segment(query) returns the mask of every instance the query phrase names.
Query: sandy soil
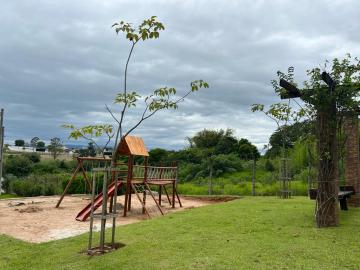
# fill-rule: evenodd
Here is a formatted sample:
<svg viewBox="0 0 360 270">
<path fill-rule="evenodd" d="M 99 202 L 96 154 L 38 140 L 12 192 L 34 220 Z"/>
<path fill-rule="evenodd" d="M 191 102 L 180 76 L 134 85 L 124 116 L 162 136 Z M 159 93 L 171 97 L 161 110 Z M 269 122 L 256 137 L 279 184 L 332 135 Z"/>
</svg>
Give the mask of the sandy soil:
<svg viewBox="0 0 360 270">
<path fill-rule="evenodd" d="M 89 228 L 89 221 L 83 222 L 76 221 L 75 217 L 82 208 L 89 203 L 89 198 L 84 196 L 66 196 L 59 208 L 55 208 L 56 203 L 60 196 L 41 196 L 28 198 L 0 200 L 0 234 L 4 234 L 26 241 L 36 243 L 45 242 L 53 240 L 65 238 L 88 232 Z M 122 206 L 124 202 L 124 196 L 118 196 L 119 217 L 117 220 L 117 225 L 123 225 L 138 222 L 145 219 L 148 219 L 147 215 L 142 215 L 141 206 L 137 199 L 133 197 L 132 204 L 132 210 L 126 218 L 122 217 Z M 183 205 L 181 209 L 177 204 L 175 209 L 172 209 L 165 197 L 162 203 L 162 209 L 165 214 L 171 212 L 184 210 L 220 202 L 225 200 L 210 200 L 188 197 L 180 197 Z M 149 196 L 147 202 L 147 208 L 152 218 L 161 215 L 155 204 Z M 95 227 L 95 231 L 99 229 L 100 220 L 94 221 Z"/>
</svg>

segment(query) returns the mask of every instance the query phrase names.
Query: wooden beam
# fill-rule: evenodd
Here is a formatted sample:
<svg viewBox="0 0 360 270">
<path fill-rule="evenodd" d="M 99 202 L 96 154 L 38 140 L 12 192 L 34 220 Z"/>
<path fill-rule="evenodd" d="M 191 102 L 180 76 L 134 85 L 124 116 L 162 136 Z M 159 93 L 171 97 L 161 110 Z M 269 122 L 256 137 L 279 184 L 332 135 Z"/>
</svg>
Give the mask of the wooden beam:
<svg viewBox="0 0 360 270">
<path fill-rule="evenodd" d="M 155 203 L 162 215 L 164 215 L 163 211 L 162 211 L 161 207 L 158 203 L 151 190 L 148 184 L 146 183 L 144 183 L 145 186 L 149 192 L 149 193 L 153 199 Z"/>
<path fill-rule="evenodd" d="M 64 197 L 65 196 L 68 189 L 71 185 L 75 178 L 79 170 L 81 165 L 80 164 L 79 162 L 74 172 L 73 173 L 71 178 L 65 188 L 58 202 L 57 203 L 56 207 L 57 209 L 60 205 Z"/>
</svg>

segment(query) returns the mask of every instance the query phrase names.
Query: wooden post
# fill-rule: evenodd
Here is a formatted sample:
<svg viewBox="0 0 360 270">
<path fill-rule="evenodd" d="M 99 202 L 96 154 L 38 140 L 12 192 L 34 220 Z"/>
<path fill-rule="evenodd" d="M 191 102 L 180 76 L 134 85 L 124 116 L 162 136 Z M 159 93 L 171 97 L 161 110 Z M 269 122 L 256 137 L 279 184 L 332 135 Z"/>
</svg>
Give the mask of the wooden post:
<svg viewBox="0 0 360 270">
<path fill-rule="evenodd" d="M 89 237 L 88 250 L 88 254 L 91 254 L 92 243 L 93 229 L 93 221 L 94 205 L 95 193 L 95 189 L 92 190 L 91 205 L 90 223 Z M 96 185 L 96 172 L 94 172 L 93 175 L 93 187 L 97 186 Z"/>
<path fill-rule="evenodd" d="M 4 109 L 1 109 L 0 114 L 0 196 L 2 192 L 2 177 L 3 171 L 2 173 L 3 167 L 3 154 L 4 136 L 4 128 L 3 123 L 4 113 Z"/>
<path fill-rule="evenodd" d="M 115 194 L 114 196 L 111 196 L 110 200 L 109 209 L 109 213 L 112 213 L 113 212 L 114 198 Z M 111 173 L 112 178 L 111 176 L 111 183 L 114 182 L 115 184 L 115 173 L 113 170 Z M 115 186 L 115 190 L 117 190 L 117 186 Z"/>
<path fill-rule="evenodd" d="M 131 193 L 131 184 L 133 161 L 133 156 L 131 155 L 129 155 L 128 164 L 128 170 L 126 183 L 125 200 L 124 207 L 124 211 L 123 216 L 126 217 L 128 209 L 129 194 Z"/>
<path fill-rule="evenodd" d="M 116 215 L 117 211 L 116 206 L 117 202 L 118 186 L 118 178 L 119 178 L 116 172 L 113 172 L 112 175 L 113 182 L 115 183 L 115 188 L 111 203 L 113 204 L 111 211 L 111 212 L 113 215 L 112 233 L 112 241 L 111 239 L 112 248 L 115 248 L 115 238 L 116 220 Z"/>
<path fill-rule="evenodd" d="M 131 209 L 131 205 L 132 195 L 132 190 L 130 190 L 128 197 L 128 211 L 132 210 Z"/>
<path fill-rule="evenodd" d="M 159 185 L 158 192 L 158 200 L 160 207 L 161 205 L 161 199 L 162 189 L 162 185 Z"/>
<path fill-rule="evenodd" d="M 172 208 L 175 208 L 175 200 L 176 186 L 176 181 L 173 181 L 172 186 L 172 191 L 173 189 L 172 196 Z M 179 202 L 180 204 L 180 201 Z"/>
<path fill-rule="evenodd" d="M 176 162 L 173 164 L 176 166 L 175 175 L 175 185 L 174 183 L 173 188 L 175 188 L 175 191 L 174 192 L 178 200 L 180 207 L 182 207 L 182 204 L 179 196 L 177 192 L 177 188 L 178 176 L 178 168 Z M 173 196 L 173 204 L 175 208 L 175 199 Z M 174 194 L 173 195 L 174 197 Z"/>
<path fill-rule="evenodd" d="M 107 185 L 108 175 L 108 171 L 104 171 L 103 186 L 102 192 L 103 194 L 102 206 L 101 217 L 100 239 L 100 252 L 104 252 L 105 234 L 106 221 L 107 209 Z"/>
<path fill-rule="evenodd" d="M 72 175 L 72 176 L 65 188 L 58 202 L 57 203 L 56 207 L 57 209 L 60 205 L 64 197 L 65 196 L 68 189 L 71 185 L 75 178 L 77 174 L 80 169 L 81 165 L 78 160 L 78 164 L 73 174 Z"/>
<path fill-rule="evenodd" d="M 83 161 L 82 159 L 78 157 L 78 159 L 77 157 L 79 163 L 80 167 L 79 167 L 82 172 L 84 179 L 84 180 L 86 183 L 88 187 L 88 191 L 91 192 L 91 188 L 92 188 L 89 180 L 88 179 L 87 174 L 86 176 L 86 172 L 83 166 Z"/>
<path fill-rule="evenodd" d="M 169 196 L 166 186 L 165 184 L 163 187 L 169 203 L 171 205 L 172 204 L 170 199 Z"/>
<path fill-rule="evenodd" d="M 252 194 L 253 196 L 257 195 L 255 193 L 255 186 L 256 170 L 256 160 L 254 157 L 253 161 L 252 174 Z"/>
<path fill-rule="evenodd" d="M 146 155 L 144 158 L 144 166 L 145 164 L 144 171 L 144 183 L 147 183 L 148 166 L 148 158 Z M 145 214 L 146 208 L 146 189 L 144 189 L 143 194 L 143 206 L 142 213 Z"/>
</svg>

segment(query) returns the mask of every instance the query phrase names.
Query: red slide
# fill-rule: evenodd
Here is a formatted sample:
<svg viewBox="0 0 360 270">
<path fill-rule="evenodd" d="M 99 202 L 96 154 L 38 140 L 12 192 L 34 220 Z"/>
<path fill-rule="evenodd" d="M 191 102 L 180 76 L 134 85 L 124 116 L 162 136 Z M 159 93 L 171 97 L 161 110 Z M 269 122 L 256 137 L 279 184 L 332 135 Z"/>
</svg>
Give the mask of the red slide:
<svg viewBox="0 0 360 270">
<path fill-rule="evenodd" d="M 90 216 L 91 212 L 91 201 L 84 209 L 80 211 L 78 215 L 76 216 L 76 220 L 81 221 L 86 221 L 86 219 Z M 102 205 L 103 197 L 103 193 L 101 193 L 95 198 L 94 203 L 94 210 L 95 210 L 100 206 Z M 113 196 L 115 191 L 115 182 L 113 182 L 109 185 L 107 194 L 109 198 Z M 119 181 L 118 184 L 118 189 L 122 186 L 122 182 Z"/>
</svg>

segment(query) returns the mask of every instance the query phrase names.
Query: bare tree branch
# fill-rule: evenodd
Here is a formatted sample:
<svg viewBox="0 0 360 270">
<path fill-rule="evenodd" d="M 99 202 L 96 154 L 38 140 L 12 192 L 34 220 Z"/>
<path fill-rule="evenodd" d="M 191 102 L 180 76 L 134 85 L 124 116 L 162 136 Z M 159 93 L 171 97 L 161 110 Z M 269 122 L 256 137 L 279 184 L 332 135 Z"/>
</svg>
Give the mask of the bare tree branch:
<svg viewBox="0 0 360 270">
<path fill-rule="evenodd" d="M 115 116 L 108 106 L 105 104 L 105 106 L 107 110 L 115 121 L 119 124 L 120 124 L 120 122 Z"/>
</svg>

